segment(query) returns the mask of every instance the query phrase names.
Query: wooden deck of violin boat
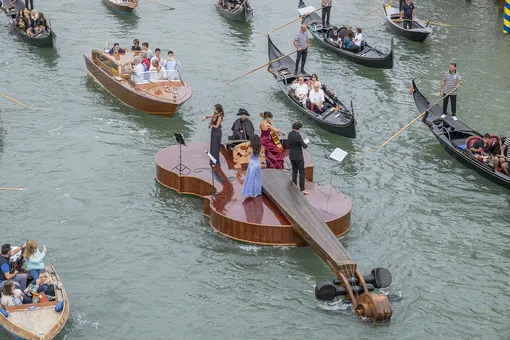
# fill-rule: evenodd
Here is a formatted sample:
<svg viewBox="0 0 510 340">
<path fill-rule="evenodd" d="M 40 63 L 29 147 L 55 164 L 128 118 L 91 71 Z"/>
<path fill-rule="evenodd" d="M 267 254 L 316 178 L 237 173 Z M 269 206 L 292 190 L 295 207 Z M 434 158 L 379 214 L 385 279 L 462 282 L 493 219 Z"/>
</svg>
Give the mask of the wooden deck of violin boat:
<svg viewBox="0 0 510 340">
<path fill-rule="evenodd" d="M 121 13 L 122 14 L 131 14 L 131 13 L 138 5 L 138 0 L 103 0 L 104 3 L 111 8 Z"/>
<path fill-rule="evenodd" d="M 209 159 L 204 151 L 209 149 L 209 143 L 188 143 L 182 150 L 182 163 L 191 169 L 189 173 L 185 172 L 181 173 L 175 168 L 179 163 L 179 147 L 176 145 L 168 147 L 158 152 L 156 156 L 156 179 L 159 183 L 180 193 L 196 195 L 204 199 L 204 214 L 210 218 L 210 225 L 221 234 L 240 241 L 259 244 L 276 245 L 291 245 L 306 246 L 302 239 L 294 230 L 290 221 L 271 200 L 265 194 L 255 198 L 244 198 L 241 194 L 244 173 L 235 170 L 231 152 L 222 146 L 220 157 L 220 166 L 216 166 L 214 171 L 216 195 L 211 195 L 213 190 L 211 169 L 209 165 Z M 317 213 L 326 223 L 334 235 L 339 236 L 345 233 L 351 226 L 350 214 L 351 208 L 351 200 L 344 195 L 328 187 L 321 187 L 313 183 L 313 166 L 309 155 L 305 152 L 305 166 L 306 188 L 309 193 L 306 197 Z"/>
<path fill-rule="evenodd" d="M 17 36 L 22 40 L 34 46 L 41 47 L 53 47 L 56 39 L 56 35 L 51 27 L 51 23 L 48 19 L 49 27 L 49 32 L 40 33 L 34 36 L 30 36 L 23 30 L 17 27 L 16 22 L 16 18 L 17 14 L 20 9 L 25 9 L 25 5 L 24 1 L 20 0 L 16 0 L 11 3 L 10 0 L 7 0 L 7 4 L 11 4 L 5 13 L 11 27 L 13 33 Z M 4 0 L 4 6 L 6 1 Z"/>
<path fill-rule="evenodd" d="M 129 72 L 129 67 L 137 53 L 128 50 L 125 54 L 121 54 L 117 58 L 106 53 L 100 50 L 93 50 L 92 53 L 84 55 L 88 73 L 104 88 L 111 94 L 127 105 L 144 112 L 162 115 L 173 116 L 180 106 L 184 104 L 192 95 L 192 91 L 191 87 L 184 83 L 177 70 L 175 73 L 179 79 L 173 80 L 167 79 L 163 79 L 155 81 L 150 79 L 138 83 L 133 81 L 133 76 Z M 143 75 L 151 76 L 151 73 L 147 72 Z"/>
<path fill-rule="evenodd" d="M 236 9 L 229 10 L 223 7 L 217 2 L 215 6 L 221 15 L 231 20 L 241 22 L 248 22 L 252 20 L 253 18 L 253 10 L 249 4 L 249 3 L 240 7 Z"/>
<path fill-rule="evenodd" d="M 403 29 L 403 22 L 400 20 L 399 5 L 397 4 L 383 6 L 386 20 L 391 30 L 395 33 L 408 39 L 412 41 L 420 42 L 424 42 L 427 38 L 432 32 L 432 27 L 425 25 L 417 18 L 413 21 L 411 29 Z"/>
<path fill-rule="evenodd" d="M 54 339 L 65 325 L 69 317 L 69 304 L 67 295 L 63 285 L 60 289 L 55 288 L 56 301 L 45 302 L 41 303 L 27 304 L 5 308 L 9 317 L 0 316 L 0 327 L 7 335 L 10 339 L 45 340 Z M 53 266 L 45 266 L 49 272 L 53 281 L 62 283 Z M 63 302 L 63 309 L 58 313 L 55 308 L 59 302 Z"/>
<path fill-rule="evenodd" d="M 358 52 L 353 52 L 342 48 L 336 44 L 332 43 L 329 38 L 331 35 L 333 29 L 338 30 L 340 37 L 344 37 L 347 31 L 347 27 L 338 27 L 332 26 L 322 27 L 322 18 L 315 12 L 305 16 L 304 22 L 312 35 L 318 43 L 320 45 L 332 51 L 336 54 L 348 60 L 364 66 L 375 68 L 389 69 L 393 68 L 394 61 L 393 38 L 391 41 L 391 45 L 390 49 L 387 53 L 373 47 L 366 43 L 362 43 L 362 49 Z M 298 8 L 303 8 L 308 7 L 304 1 L 300 1 Z"/>
<path fill-rule="evenodd" d="M 486 178 L 510 190 L 510 176 L 498 171 L 474 157 L 466 148 L 467 142 L 470 137 L 480 138 L 481 139 L 483 135 L 468 126 L 460 120 L 454 121 L 449 115 L 444 119 L 441 118 L 442 112 L 442 106 L 437 104 L 430 108 L 431 104 L 419 90 L 413 79 L 413 97 L 418 111 L 423 112 L 428 110 L 421 121 L 428 126 L 435 137 L 443 148 L 452 156 L 468 167 L 474 170 Z"/>
<path fill-rule="evenodd" d="M 279 60 L 272 63 L 268 66 L 268 70 L 274 77 L 280 89 L 291 103 L 307 118 L 317 124 L 324 129 L 333 133 L 352 138 L 356 138 L 356 122 L 353 113 L 349 111 L 345 105 L 327 88 L 325 84 L 321 84 L 325 94 L 325 99 L 332 107 L 339 106 L 339 111 L 330 110 L 321 114 L 316 113 L 307 108 L 304 108 L 300 101 L 292 94 L 291 83 L 299 77 L 294 74 L 295 66 L 295 62 L 289 55 Z M 268 34 L 268 52 L 269 62 L 285 55 L 273 44 L 273 42 Z M 304 74 L 305 81 L 311 77 L 307 74 Z M 351 103 L 351 111 L 352 109 L 352 101 Z"/>
</svg>

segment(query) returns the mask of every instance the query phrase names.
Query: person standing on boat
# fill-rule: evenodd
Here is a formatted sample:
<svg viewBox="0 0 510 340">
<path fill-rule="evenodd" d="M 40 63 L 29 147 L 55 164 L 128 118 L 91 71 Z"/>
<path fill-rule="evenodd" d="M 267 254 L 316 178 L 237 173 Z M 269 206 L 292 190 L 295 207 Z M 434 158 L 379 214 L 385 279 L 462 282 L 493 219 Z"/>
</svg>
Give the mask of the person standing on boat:
<svg viewBox="0 0 510 340">
<path fill-rule="evenodd" d="M 443 101 L 443 113 L 441 117 L 444 120 L 447 116 L 447 112 L 448 102 L 450 99 L 451 105 L 451 114 L 453 120 L 457 120 L 456 114 L 457 92 L 463 82 L 461 77 L 455 68 L 457 67 L 456 63 L 450 63 L 449 71 L 445 73 L 441 85 L 440 94 L 442 98 L 445 94 L 446 95 Z"/>
<path fill-rule="evenodd" d="M 309 45 L 310 47 L 310 40 L 307 31 L 307 26 L 303 24 L 300 30 L 296 35 L 293 43 L 297 50 L 297 56 L 295 68 L 295 74 L 298 75 L 298 68 L 301 60 L 301 73 L 303 74 L 305 73 L 304 68 L 306 61 L 308 50 Z"/>
<path fill-rule="evenodd" d="M 162 62 L 163 69 L 164 68 L 167 72 L 167 78 L 170 80 L 177 80 L 180 78 L 178 72 L 175 71 L 179 70 L 182 65 L 176 58 L 173 54 L 172 50 L 168 51 L 168 58 Z"/>
<path fill-rule="evenodd" d="M 247 110 L 240 108 L 237 115 L 241 117 L 236 120 L 232 126 L 231 131 L 232 129 L 233 135 L 228 139 L 235 140 L 251 140 L 251 137 L 255 135 L 254 130 L 253 123 L 246 117 L 250 116 Z"/>
<path fill-rule="evenodd" d="M 149 43 L 147 42 L 143 42 L 142 45 L 142 51 L 145 51 L 147 55 L 147 58 L 150 60 L 154 55 L 153 51 L 149 49 Z"/>
<path fill-rule="evenodd" d="M 330 24 L 330 13 L 332 5 L 332 0 L 321 0 L 322 12 L 322 26 L 325 27 L 329 26 Z"/>
<path fill-rule="evenodd" d="M 15 285 L 22 290 L 26 289 L 27 276 L 23 274 L 19 274 L 17 269 L 11 273 L 10 268 L 9 261 L 10 257 L 18 252 L 23 248 L 25 248 L 25 244 L 13 251 L 11 251 L 11 244 L 5 244 L 1 246 L 0 267 L 0 289 L 3 288 L 4 284 L 7 280 L 13 280 Z"/>
<path fill-rule="evenodd" d="M 245 197 L 256 197 L 262 195 L 261 163 L 260 165 L 261 141 L 259 135 L 253 135 L 250 139 L 250 147 L 252 148 L 252 152 L 250 156 L 250 160 L 244 180 L 242 190 L 242 195 Z"/>
<path fill-rule="evenodd" d="M 125 50 L 121 49 L 118 43 L 114 43 L 113 47 L 110 49 L 109 54 L 110 55 L 112 55 L 116 53 L 121 54 L 125 54 Z"/>
<path fill-rule="evenodd" d="M 400 19 L 403 20 L 403 28 L 406 29 L 411 29 L 413 25 L 413 21 L 415 17 L 415 7 L 413 3 L 409 0 L 405 0 L 401 7 L 400 15 Z"/>
<path fill-rule="evenodd" d="M 33 0 L 25 0 L 25 8 L 32 10 L 34 9 L 33 2 Z M 30 7 L 29 5 L 30 3 Z"/>
<path fill-rule="evenodd" d="M 209 128 L 211 128 L 210 153 L 216 161 L 214 164 L 211 159 L 210 163 L 211 166 L 219 165 L 220 163 L 219 159 L 220 155 L 221 142 L 222 134 L 222 128 L 221 124 L 223 120 L 224 116 L 224 112 L 221 104 L 216 104 L 214 108 L 213 114 L 208 116 L 204 116 L 202 120 L 210 119 Z"/>
<path fill-rule="evenodd" d="M 299 170 L 299 185 L 300 191 L 305 195 L 309 194 L 305 190 L 304 162 L 303 153 L 303 148 L 307 148 L 307 144 L 303 140 L 300 134 L 300 129 L 302 128 L 302 124 L 299 122 L 295 122 L 292 126 L 293 130 L 289 133 L 288 138 L 289 158 L 291 162 L 292 170 L 292 180 L 295 185 L 297 185 L 297 175 Z"/>
</svg>

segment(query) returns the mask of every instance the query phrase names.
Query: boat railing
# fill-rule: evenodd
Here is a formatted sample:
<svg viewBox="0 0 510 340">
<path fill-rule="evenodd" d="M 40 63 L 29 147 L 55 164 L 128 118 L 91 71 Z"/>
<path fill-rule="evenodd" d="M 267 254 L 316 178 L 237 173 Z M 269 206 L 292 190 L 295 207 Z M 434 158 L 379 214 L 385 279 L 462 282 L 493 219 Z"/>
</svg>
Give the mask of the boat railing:
<svg viewBox="0 0 510 340">
<path fill-rule="evenodd" d="M 142 72 L 137 74 L 133 73 L 130 76 L 130 82 L 137 84 L 150 83 L 165 82 L 169 81 L 173 82 L 178 81 L 182 81 L 181 76 L 178 70 L 164 70 L 159 71 L 150 71 Z"/>
</svg>

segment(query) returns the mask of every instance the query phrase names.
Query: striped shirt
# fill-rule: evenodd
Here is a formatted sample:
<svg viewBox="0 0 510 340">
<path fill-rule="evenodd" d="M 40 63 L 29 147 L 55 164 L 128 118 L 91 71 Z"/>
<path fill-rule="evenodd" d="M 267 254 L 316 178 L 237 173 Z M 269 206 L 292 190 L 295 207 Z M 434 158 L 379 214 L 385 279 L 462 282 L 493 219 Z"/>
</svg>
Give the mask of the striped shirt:
<svg viewBox="0 0 510 340">
<path fill-rule="evenodd" d="M 510 138 L 507 138 L 504 144 L 506 146 L 506 150 L 505 150 L 506 152 L 504 154 L 505 156 L 510 157 Z"/>
<path fill-rule="evenodd" d="M 321 7 L 327 6 L 327 5 L 330 6 L 332 5 L 332 1 L 333 0 L 322 0 L 321 3 Z M 331 1 L 331 3 L 328 5 L 328 1 L 329 2 Z"/>
<path fill-rule="evenodd" d="M 460 80 L 462 79 L 459 73 L 457 72 L 453 73 L 447 72 L 444 75 L 443 80 L 445 81 L 445 85 L 443 90 L 444 94 L 446 94 L 453 90 L 457 85 Z M 453 95 L 457 95 L 457 90 L 455 90 L 449 94 Z"/>
</svg>

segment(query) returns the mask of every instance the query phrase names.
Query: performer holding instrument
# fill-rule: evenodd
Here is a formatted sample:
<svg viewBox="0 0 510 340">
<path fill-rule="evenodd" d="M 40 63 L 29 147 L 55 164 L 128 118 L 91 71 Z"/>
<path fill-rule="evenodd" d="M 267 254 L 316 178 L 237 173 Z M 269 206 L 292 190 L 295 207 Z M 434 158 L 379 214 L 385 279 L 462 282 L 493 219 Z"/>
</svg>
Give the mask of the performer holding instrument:
<svg viewBox="0 0 510 340">
<path fill-rule="evenodd" d="M 273 126 L 271 122 L 273 116 L 271 112 L 265 112 L 260 114 L 263 120 L 260 124 L 261 134 L 261 144 L 264 146 L 267 166 L 267 168 L 282 169 L 284 168 L 283 146 L 281 144 L 279 140 L 278 135 L 285 135 L 285 133 L 278 129 Z"/>
<path fill-rule="evenodd" d="M 214 107 L 214 111 L 212 115 L 204 116 L 202 120 L 210 119 L 209 126 L 211 129 L 210 153 L 216 160 L 216 164 L 213 164 L 211 159 L 210 165 L 213 166 L 221 164 L 219 160 L 221 143 L 222 133 L 221 124 L 223 120 L 224 116 L 224 112 L 221 104 L 216 104 Z"/>
</svg>

